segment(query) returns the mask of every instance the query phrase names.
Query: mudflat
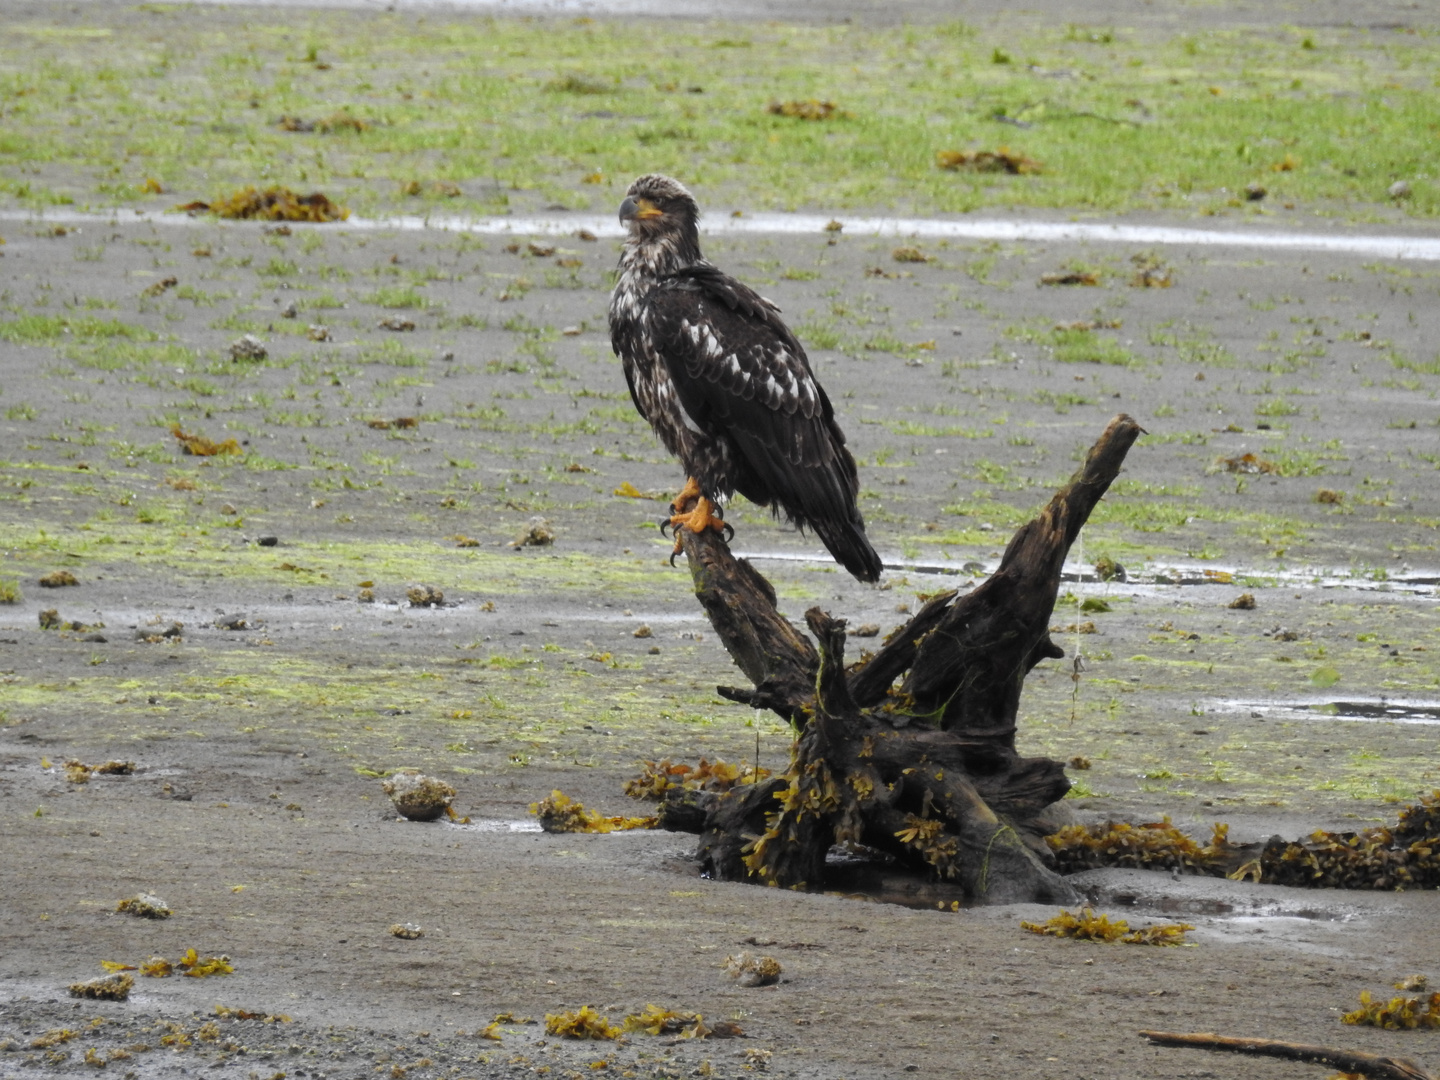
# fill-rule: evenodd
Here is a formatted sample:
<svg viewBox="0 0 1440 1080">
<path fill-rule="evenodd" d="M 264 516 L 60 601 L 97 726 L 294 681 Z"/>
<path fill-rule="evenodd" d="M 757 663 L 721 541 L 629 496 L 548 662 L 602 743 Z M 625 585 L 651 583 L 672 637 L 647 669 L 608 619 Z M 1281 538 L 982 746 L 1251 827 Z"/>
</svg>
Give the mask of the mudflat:
<svg viewBox="0 0 1440 1080">
<path fill-rule="evenodd" d="M 0 609 L 0 1076 L 108 1070 L 137 1076 L 496 1076 L 549 1074 L 1086 1077 L 1201 1076 L 1228 1067 L 1196 1051 L 1148 1048 L 1138 1029 L 1215 1030 L 1440 1061 L 1426 1034 L 1340 1025 L 1340 1015 L 1410 974 L 1439 975 L 1435 893 L 1337 893 L 1109 870 L 1083 877 L 1100 910 L 1138 925 L 1184 920 L 1196 948 L 1105 946 L 1037 937 L 1018 924 L 1055 914 L 1035 905 L 942 911 L 704 881 L 687 858 L 691 838 L 655 831 L 560 836 L 537 832 L 527 807 L 556 788 L 609 815 L 646 812 L 620 793 L 643 759 L 785 762 L 790 730 L 713 693 L 738 679 L 655 526 L 683 478 L 634 413 L 604 327 L 614 240 L 192 219 L 114 215 L 5 218 L 0 251 L 0 542 L 16 601 Z M 1224 820 L 1238 839 L 1374 826 L 1440 783 L 1436 447 L 1440 268 L 1433 263 L 1251 248 L 885 240 L 846 233 L 703 238 L 707 256 L 778 301 L 806 344 L 862 466 L 862 511 L 889 571 L 879 588 L 856 584 L 761 509 L 732 504 L 735 543 L 773 582 L 792 619 L 814 604 L 885 634 L 924 593 L 975 584 L 1117 411 L 1148 429 L 1072 556 L 1054 636 L 1083 661 L 1044 664 L 1026 684 L 1020 746 L 1076 763 L 1069 805 L 1079 820 L 1170 818 L 1201 835 Z M 594 1006 L 615 1022 L 650 1003 L 740 1025 L 745 1037 L 578 1042 L 545 1036 L 544 1015 Z M 137 979 L 127 1003 L 70 1000 L 66 985 L 190 949 L 231 959 L 233 975 Z M 398 821 L 379 778 L 409 766 L 449 781 L 466 824 Z M 742 949 L 776 956 L 785 970 L 776 986 L 740 988 L 721 969 Z M 175 910 L 158 922 L 115 912 L 118 901 L 147 891 Z M 134 761 L 133 774 L 68 778 L 70 761 Z M 1262 1061 L 1256 1075 L 1306 1077 L 1316 1066 Z M 414 586 L 440 590 L 439 606 L 411 606 Z"/>
</svg>

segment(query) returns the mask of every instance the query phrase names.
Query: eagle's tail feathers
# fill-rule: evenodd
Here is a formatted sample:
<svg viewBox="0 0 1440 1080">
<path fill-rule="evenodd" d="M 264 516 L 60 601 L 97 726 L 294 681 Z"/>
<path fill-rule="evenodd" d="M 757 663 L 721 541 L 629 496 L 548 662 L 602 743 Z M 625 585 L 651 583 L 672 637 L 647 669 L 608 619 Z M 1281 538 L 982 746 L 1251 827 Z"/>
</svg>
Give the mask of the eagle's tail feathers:
<svg viewBox="0 0 1440 1080">
<path fill-rule="evenodd" d="M 874 582 L 879 580 L 883 568 L 881 560 L 870 543 L 861 526 L 851 521 L 823 519 L 810 522 L 811 527 L 827 549 L 846 570 L 859 580 L 865 582 Z"/>
</svg>

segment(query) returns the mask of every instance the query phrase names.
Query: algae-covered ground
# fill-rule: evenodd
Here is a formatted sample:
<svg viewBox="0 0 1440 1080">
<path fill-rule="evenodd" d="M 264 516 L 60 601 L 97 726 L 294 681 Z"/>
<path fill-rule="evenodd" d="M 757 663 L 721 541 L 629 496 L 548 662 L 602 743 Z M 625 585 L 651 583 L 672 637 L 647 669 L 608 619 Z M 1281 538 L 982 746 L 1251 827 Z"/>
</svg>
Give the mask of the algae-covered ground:
<svg viewBox="0 0 1440 1080">
<path fill-rule="evenodd" d="M 34 163 L 52 192 L 117 208 L 110 219 L 0 222 L 0 895 L 0 1076 L 86 1070 L 84 1051 L 166 1043 L 106 1066 L 141 1075 L 485 1076 L 584 1073 L 851 1076 L 980 1072 L 1001 1077 L 1200 1075 L 1207 1061 L 1139 1045 L 1137 1027 L 1201 1028 L 1426 1056 L 1392 1033 L 1338 1027 L 1337 1012 L 1419 970 L 1439 975 L 1432 896 L 1340 898 L 1238 884 L 1169 905 L 1198 926 L 1199 950 L 1105 948 L 1032 938 L 1016 925 L 1041 909 L 937 913 L 704 882 L 684 860 L 685 836 L 550 836 L 512 830 L 555 787 L 609 814 L 640 812 L 619 791 L 641 759 L 785 762 L 789 728 L 718 697 L 716 684 L 740 682 L 655 526 L 682 475 L 634 413 L 604 327 L 615 241 L 210 220 L 131 221 L 127 212 L 254 181 L 320 185 L 369 211 L 403 210 L 411 197 L 331 171 L 299 176 L 270 113 L 318 108 L 315 97 L 232 101 L 225 72 L 287 61 L 300 76 L 414 85 L 378 129 L 328 137 L 397 139 L 445 129 L 450 100 L 430 99 L 482 30 L 525 118 L 546 102 L 660 95 L 619 70 L 639 41 L 724 59 L 696 76 L 727 102 L 836 91 L 759 82 L 748 67 L 783 37 L 806 63 L 856 45 L 857 27 L 514 21 L 148 6 L 16 9 L 29 50 L 0 46 L 17 90 L 5 103 L 6 170 L 58 132 L 64 104 L 83 138 Z M 1054 623 L 1071 659 L 1037 668 L 1021 703 L 1021 750 L 1071 760 L 1076 815 L 1232 823 L 1240 839 L 1378 824 L 1440 782 L 1439 556 L 1440 272 L 1433 263 L 1246 249 L 880 240 L 841 234 L 706 238 L 706 254 L 777 301 L 807 346 L 862 468 L 862 511 L 889 569 L 880 587 L 862 586 L 756 506 L 731 505 L 736 542 L 772 580 L 791 618 L 815 604 L 886 632 L 928 593 L 976 584 L 1117 411 L 1148 429 L 1074 551 Z M 704 209 L 801 204 L 956 209 L 914 165 L 907 190 L 819 185 L 803 200 L 779 156 L 617 138 L 604 183 L 511 190 L 511 208 L 611 207 L 630 172 L 664 166 L 692 182 Z M 277 166 L 270 176 L 211 147 L 210 175 L 158 196 L 93 187 L 97 124 L 159 139 L 139 85 L 216 112 L 209 125 Z M 747 1040 L 570 1047 L 517 1022 L 480 1036 L 499 1013 L 537 1017 L 591 1003 L 615 1019 L 650 1002 L 740 1022 Z M 954 48 L 989 65 L 969 78 L 1050 76 L 991 56 L 1007 39 L 1100 56 L 1156 39 L 1120 25 L 1106 42 L 1000 21 L 967 35 L 873 29 L 877 58 Z M 1344 53 L 1287 79 L 1349 78 L 1384 62 L 1432 77 L 1429 28 L 1368 52 L 1378 31 L 1287 29 L 1295 64 Z M 70 1007 L 64 984 L 189 947 L 232 956 L 234 976 L 140 981 L 130 1005 Z M 396 823 L 378 778 L 414 766 L 452 782 L 471 825 Z M 1305 208 L 1424 231 L 1428 204 L 1312 187 L 1290 193 Z M 542 34 L 603 42 L 619 80 L 599 89 L 549 84 L 582 62 L 533 63 Z M 789 981 L 762 991 L 730 985 L 718 963 L 745 947 L 778 950 Z M 215 1003 L 294 1016 L 294 1025 L 200 1027 Z M 158 891 L 177 911 L 161 924 L 111 913 L 136 891 Z M 137 774 L 67 781 L 68 758 L 134 760 Z M 1095 206 L 1058 185 L 989 204 Z M 465 160 L 444 173 L 466 189 L 450 209 L 490 210 Z M 429 71 L 397 64 L 417 42 L 450 42 Z M 1066 135 L 1025 114 L 1053 144 L 1029 151 L 1060 161 Z M 129 170 L 195 149 L 149 146 Z M 412 585 L 441 590 L 440 607 L 410 606 Z M 1271 1063 L 1265 1075 L 1307 1077 L 1312 1067 Z M 1229 62 L 1244 67 L 1245 35 L 1228 35 Z M 415 942 L 386 932 L 410 920 L 428 928 Z M 1106 558 L 1126 572 L 1106 582 L 1092 568 Z M 1402 77 L 1394 100 L 1428 101 Z M 248 333 L 265 355 L 231 352 Z M 1131 192 L 1114 205 L 1157 212 Z M 874 73 L 847 82 L 860 101 Z M 398 163 L 402 146 L 364 150 Z"/>
</svg>

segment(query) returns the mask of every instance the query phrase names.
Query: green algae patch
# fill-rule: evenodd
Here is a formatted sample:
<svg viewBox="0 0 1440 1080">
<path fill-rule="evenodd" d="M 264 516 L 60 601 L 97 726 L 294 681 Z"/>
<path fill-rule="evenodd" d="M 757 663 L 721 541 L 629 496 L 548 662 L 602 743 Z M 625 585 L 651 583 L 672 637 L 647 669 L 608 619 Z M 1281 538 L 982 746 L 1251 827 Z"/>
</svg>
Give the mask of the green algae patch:
<svg viewBox="0 0 1440 1080">
<path fill-rule="evenodd" d="M 1394 176 L 1425 176 L 1432 119 L 1429 42 L 1329 27 L 1303 49 L 1285 31 L 1119 32 L 1104 43 L 1077 40 L 1062 27 L 946 24 L 921 35 L 909 27 L 726 24 L 722 22 L 407 18 L 400 13 L 319 11 L 232 14 L 179 8 L 117 12 L 101 36 L 61 34 L 43 17 L 13 18 L 0 55 L 10 89 L 3 157 L 47 166 L 47 180 L 10 180 L 0 190 L 15 203 L 37 206 L 79 201 L 173 204 L 270 176 L 299 177 L 363 212 L 411 212 L 418 205 L 494 212 L 556 202 L 572 209 L 609 208 L 615 180 L 650 171 L 683 172 L 759 209 L 790 209 L 800 197 L 819 206 L 892 206 L 914 212 L 964 212 L 987 206 L 1252 213 L 1299 199 L 1351 213 L 1386 213 Z M 1399 211 L 1422 219 L 1440 213 L 1440 187 L 1415 178 Z M 830 105 L 824 123 L 805 123 L 771 109 L 784 100 Z M 945 166 L 978 159 L 1043 162 L 1045 168 L 992 171 Z M 296 38 L 326 42 L 324 65 L 296 59 Z M 1243 198 L 1245 186 L 1264 180 L 1264 205 Z M 536 171 L 535 161 L 569 164 Z"/>
</svg>

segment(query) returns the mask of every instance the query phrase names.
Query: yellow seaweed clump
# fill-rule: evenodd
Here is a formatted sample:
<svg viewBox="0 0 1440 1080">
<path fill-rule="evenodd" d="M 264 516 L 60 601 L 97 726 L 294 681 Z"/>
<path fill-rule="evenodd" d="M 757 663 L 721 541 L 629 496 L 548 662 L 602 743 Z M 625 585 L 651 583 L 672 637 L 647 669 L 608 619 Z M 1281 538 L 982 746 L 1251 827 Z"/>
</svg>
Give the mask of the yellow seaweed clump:
<svg viewBox="0 0 1440 1080">
<path fill-rule="evenodd" d="M 654 1036 L 680 1034 L 686 1027 L 698 1024 L 701 1018 L 698 1014 L 677 1012 L 648 1003 L 640 1013 L 627 1015 L 623 1021 L 623 1031 L 627 1033 L 643 1032 Z"/>
<path fill-rule="evenodd" d="M 195 978 L 202 978 L 214 975 L 227 975 L 233 973 L 234 969 L 228 956 L 208 957 L 200 957 L 195 949 L 191 947 L 177 963 L 184 976 Z"/>
<path fill-rule="evenodd" d="M 86 784 L 92 775 L 133 775 L 136 766 L 134 762 L 115 759 L 95 765 L 86 764 L 76 759 L 69 759 L 63 763 L 68 781 L 75 784 Z"/>
<path fill-rule="evenodd" d="M 1374 1026 L 1389 1030 L 1428 1028 L 1440 1028 L 1440 992 L 1433 993 L 1424 998 L 1395 996 L 1387 1001 L 1374 1001 L 1367 990 L 1360 993 L 1360 1007 L 1342 1017 L 1344 1024 Z"/>
<path fill-rule="evenodd" d="M 655 829 L 659 819 L 654 816 L 644 817 L 604 816 L 586 808 L 557 789 L 547 798 L 529 806 L 530 812 L 539 818 L 542 829 L 547 832 L 558 833 L 576 832 L 603 833 L 636 829 Z"/>
<path fill-rule="evenodd" d="M 301 197 L 287 187 L 273 186 L 261 191 L 253 186 L 246 186 L 227 196 L 223 196 L 208 203 L 199 201 L 182 205 L 176 208 L 189 212 L 209 212 L 221 218 L 322 223 L 344 220 L 349 216 L 348 208 L 335 203 L 322 193 L 316 192 Z"/>
<path fill-rule="evenodd" d="M 198 434 L 185 433 L 179 424 L 171 425 L 170 432 L 181 445 L 182 452 L 187 455 L 200 456 L 213 456 L 242 454 L 243 450 L 235 439 L 231 438 L 218 443 Z"/>
<path fill-rule="evenodd" d="M 638 799 L 661 800 L 668 789 L 679 788 L 723 792 L 735 787 L 768 778 L 771 774 L 769 770 L 750 766 L 743 761 L 737 764 L 727 763 L 719 759 L 711 763 L 702 756 L 697 765 L 675 763 L 668 759 L 641 762 L 642 771 L 639 775 L 625 782 L 623 788 L 625 795 Z"/>
<path fill-rule="evenodd" d="M 1160 822 L 1137 825 L 1124 822 L 1109 822 L 1102 825 L 1071 825 L 1046 838 L 1046 843 L 1055 854 L 1060 872 L 1066 874 L 1099 867 L 1169 868 L 1177 865 L 1190 872 L 1208 873 L 1230 850 L 1227 825 L 1215 823 L 1210 844 L 1202 845 L 1178 829 L 1165 817 Z"/>
<path fill-rule="evenodd" d="M 593 1007 L 586 1005 L 575 1011 L 545 1015 L 546 1034 L 560 1037 L 585 1040 L 617 1040 L 623 1035 L 623 1029 L 614 1025 Z"/>
<path fill-rule="evenodd" d="M 1120 942 L 1134 944 L 1159 945 L 1185 945 L 1184 934 L 1195 928 L 1188 924 L 1163 924 L 1132 931 L 1125 920 L 1111 920 L 1105 915 L 1097 915 L 1088 905 L 1077 914 L 1062 909 L 1059 914 L 1043 923 L 1021 922 L 1022 929 L 1043 935 L 1107 943 Z"/>
</svg>

